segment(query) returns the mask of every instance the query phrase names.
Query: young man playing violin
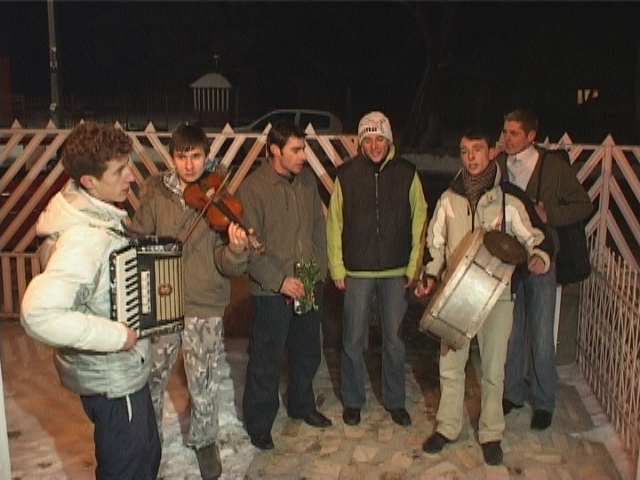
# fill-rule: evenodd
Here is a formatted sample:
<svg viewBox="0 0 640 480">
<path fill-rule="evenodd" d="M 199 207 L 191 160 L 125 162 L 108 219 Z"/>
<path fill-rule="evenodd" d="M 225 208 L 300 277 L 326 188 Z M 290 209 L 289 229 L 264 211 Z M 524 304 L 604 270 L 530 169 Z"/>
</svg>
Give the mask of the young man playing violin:
<svg viewBox="0 0 640 480">
<path fill-rule="evenodd" d="M 218 404 L 217 397 L 220 380 L 218 359 L 223 347 L 223 314 L 230 300 L 230 277 L 243 274 L 249 257 L 247 232 L 233 222 L 227 227 L 228 242 L 214 230 L 200 212 L 185 202 L 185 189 L 208 173 L 210 165 L 206 157 L 209 146 L 205 132 L 199 127 L 183 124 L 174 131 L 170 141 L 169 150 L 176 170 L 150 177 L 142 185 L 139 207 L 132 221 L 131 229 L 140 234 L 176 237 L 183 242 L 183 257 L 185 274 L 184 297 L 185 331 L 160 337 L 152 344 L 153 362 L 149 383 L 161 438 L 164 392 L 181 345 L 191 404 L 191 415 L 187 445 L 195 449 L 202 478 L 218 478 L 223 470 L 216 441 L 218 432 Z"/>
</svg>

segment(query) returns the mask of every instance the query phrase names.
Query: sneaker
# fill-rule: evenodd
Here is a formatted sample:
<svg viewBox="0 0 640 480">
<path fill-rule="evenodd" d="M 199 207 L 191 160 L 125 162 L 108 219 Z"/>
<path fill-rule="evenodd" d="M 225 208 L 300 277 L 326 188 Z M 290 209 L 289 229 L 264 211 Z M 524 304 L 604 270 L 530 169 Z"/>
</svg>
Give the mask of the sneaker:
<svg viewBox="0 0 640 480">
<path fill-rule="evenodd" d="M 480 445 L 481 446 L 485 463 L 495 466 L 501 464 L 503 459 L 503 452 L 501 448 L 500 441 L 491 441 Z"/>
<path fill-rule="evenodd" d="M 436 432 L 425 441 L 422 448 L 424 452 L 431 454 L 439 453 L 443 448 L 447 444 L 452 442 L 452 441 L 440 433 Z"/>
<path fill-rule="evenodd" d="M 222 472 L 222 465 L 217 445 L 214 443 L 209 445 L 196 449 L 196 455 L 201 475 L 203 479 L 218 479 Z"/>
<path fill-rule="evenodd" d="M 520 404 L 517 404 L 505 398 L 503 398 L 502 402 L 503 414 L 505 415 L 509 414 L 512 410 L 516 409 L 520 409 L 524 406 Z"/>
<path fill-rule="evenodd" d="M 302 416 L 291 416 L 291 418 L 296 419 L 302 420 L 309 425 L 316 428 L 324 428 L 332 426 L 332 421 L 324 415 L 315 409 L 310 412 Z"/>
<path fill-rule="evenodd" d="M 263 433 L 250 436 L 250 440 L 253 445 L 257 448 L 261 450 L 270 450 L 274 449 L 274 443 L 271 435 L 268 431 L 267 433 Z"/>
<path fill-rule="evenodd" d="M 530 427 L 534 430 L 545 430 L 551 425 L 552 419 L 553 414 L 550 412 L 542 410 L 535 410 L 531 422 Z"/>
<path fill-rule="evenodd" d="M 397 424 L 401 426 L 407 426 L 411 425 L 411 418 L 409 414 L 405 408 L 400 408 L 396 409 L 391 409 L 387 410 L 390 414 L 393 421 Z"/>
<path fill-rule="evenodd" d="M 359 424 L 361 420 L 360 409 L 358 408 L 346 407 L 343 412 L 343 420 L 345 424 L 349 425 L 354 426 Z"/>
</svg>

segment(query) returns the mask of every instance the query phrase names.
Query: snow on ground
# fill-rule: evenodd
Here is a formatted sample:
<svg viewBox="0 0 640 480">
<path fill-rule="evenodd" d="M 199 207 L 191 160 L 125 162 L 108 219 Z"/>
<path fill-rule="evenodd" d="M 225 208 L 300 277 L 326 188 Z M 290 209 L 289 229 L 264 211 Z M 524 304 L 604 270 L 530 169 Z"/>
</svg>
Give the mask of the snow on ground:
<svg viewBox="0 0 640 480">
<path fill-rule="evenodd" d="M 241 401 L 244 384 L 245 367 L 248 357 L 246 351 L 247 339 L 232 339 L 225 339 L 225 354 L 221 356 L 220 367 L 222 380 L 219 396 L 219 429 L 218 442 L 223 468 L 222 478 L 231 479 L 243 478 L 257 451 L 251 444 L 242 422 Z M 165 395 L 163 426 L 164 441 L 163 446 L 163 455 L 159 475 L 163 479 L 200 479 L 200 474 L 195 453 L 191 448 L 185 446 L 185 439 L 188 431 L 189 419 L 189 400 L 181 360 L 175 367 Z"/>
</svg>

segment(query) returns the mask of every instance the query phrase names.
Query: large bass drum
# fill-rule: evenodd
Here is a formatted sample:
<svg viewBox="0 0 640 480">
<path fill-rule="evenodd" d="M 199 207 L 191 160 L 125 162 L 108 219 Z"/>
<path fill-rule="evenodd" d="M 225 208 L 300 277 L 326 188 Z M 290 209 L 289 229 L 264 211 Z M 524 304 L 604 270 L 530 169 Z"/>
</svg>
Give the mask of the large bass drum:
<svg viewBox="0 0 640 480">
<path fill-rule="evenodd" d="M 446 277 L 431 298 L 419 324 L 420 331 L 432 333 L 453 349 L 459 349 L 475 336 L 506 286 L 508 285 L 516 264 L 526 261 L 526 251 L 512 236 L 496 231 L 486 232 L 482 229 L 478 229 L 465 235 L 450 257 Z"/>
</svg>

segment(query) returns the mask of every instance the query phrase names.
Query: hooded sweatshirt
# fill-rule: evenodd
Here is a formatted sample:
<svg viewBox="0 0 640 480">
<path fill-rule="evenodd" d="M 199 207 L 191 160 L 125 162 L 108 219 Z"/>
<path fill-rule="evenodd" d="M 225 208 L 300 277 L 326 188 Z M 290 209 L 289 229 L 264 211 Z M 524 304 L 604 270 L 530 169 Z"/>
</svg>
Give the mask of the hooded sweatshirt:
<svg viewBox="0 0 640 480">
<path fill-rule="evenodd" d="M 120 351 L 126 342 L 127 332 L 126 326 L 111 319 L 109 256 L 111 252 L 126 246 L 129 242 L 120 232 L 124 231 L 121 223 L 127 216 L 126 211 L 92 197 L 71 179 L 60 192 L 54 196 L 40 216 L 36 225 L 36 233 L 46 239 L 40 251 L 44 271 L 32 279 L 22 300 L 21 323 L 31 337 L 56 348 L 54 362 L 63 386 L 80 395 L 102 394 L 109 398 L 117 398 L 136 392 L 146 384 L 150 371 L 150 344 L 148 339 L 140 339 L 130 351 Z"/>
</svg>

